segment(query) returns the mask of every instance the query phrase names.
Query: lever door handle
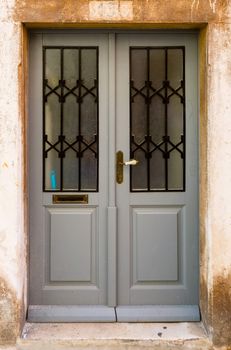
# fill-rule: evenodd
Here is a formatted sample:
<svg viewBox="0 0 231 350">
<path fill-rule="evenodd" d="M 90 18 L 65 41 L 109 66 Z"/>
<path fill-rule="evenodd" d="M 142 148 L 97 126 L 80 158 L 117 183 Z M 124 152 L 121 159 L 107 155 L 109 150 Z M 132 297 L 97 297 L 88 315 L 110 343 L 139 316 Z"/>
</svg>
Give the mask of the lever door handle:
<svg viewBox="0 0 231 350">
<path fill-rule="evenodd" d="M 129 165 L 134 166 L 138 164 L 139 162 L 137 160 L 133 159 L 124 162 L 123 156 L 123 152 L 122 151 L 118 151 L 116 154 L 116 180 L 118 184 L 122 184 L 123 182 L 123 169 L 124 165 L 127 166 Z"/>
<path fill-rule="evenodd" d="M 131 160 L 123 162 L 123 165 L 129 165 L 134 166 L 138 164 L 139 162 L 139 161 L 135 159 L 131 159 Z"/>
</svg>

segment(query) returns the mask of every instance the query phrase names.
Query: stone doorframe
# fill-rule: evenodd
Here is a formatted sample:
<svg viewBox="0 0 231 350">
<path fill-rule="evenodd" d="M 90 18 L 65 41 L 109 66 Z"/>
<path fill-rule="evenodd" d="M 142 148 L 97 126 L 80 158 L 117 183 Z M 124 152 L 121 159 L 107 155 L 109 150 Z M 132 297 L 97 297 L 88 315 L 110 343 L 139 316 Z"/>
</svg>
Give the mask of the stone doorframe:
<svg viewBox="0 0 231 350">
<path fill-rule="evenodd" d="M 1 271 L 0 295 L 1 303 L 1 320 L 0 341 L 5 342 L 13 342 L 20 333 L 26 319 L 27 301 L 28 220 L 27 171 L 27 97 L 28 35 L 30 28 L 68 28 L 153 29 L 198 29 L 199 34 L 200 100 L 200 210 L 200 304 L 202 321 L 214 346 L 228 346 L 231 342 L 231 305 L 230 288 L 231 274 L 230 255 L 231 247 L 230 228 L 231 224 L 229 215 L 231 209 L 229 177 L 231 172 L 230 165 L 231 146 L 230 142 L 231 88 L 230 84 L 231 72 L 230 64 L 231 50 L 231 4 L 227 1 L 177 1 L 168 2 L 137 0 L 108 0 L 96 1 L 92 0 L 66 1 L 61 6 L 59 1 L 13 0 L 6 5 L 2 4 L 4 11 L 0 18 L 0 28 L 6 41 L 11 39 L 10 50 L 4 52 L 5 57 L 0 56 L 0 62 L 13 72 L 4 69 L 3 76 L 9 80 L 2 96 L 9 102 L 3 105 L 3 112 L 0 112 L 0 120 L 5 127 L 10 120 L 11 126 L 5 132 L 2 141 L 6 148 L 10 146 L 11 153 L 5 152 L 9 160 L 2 163 L 2 178 L 5 186 L 0 193 L 4 195 L 3 189 L 9 189 L 8 198 L 9 204 L 4 209 L 4 215 L 8 217 L 8 225 L 4 225 L 4 233 L 12 236 L 4 242 L 0 241 L 0 246 L 7 250 L 4 259 L 0 259 Z M 19 100 L 12 98 L 12 91 L 19 96 Z M 12 177 L 17 179 L 12 185 Z M 12 135 L 12 128 L 16 131 Z M 7 120 L 9 112 L 11 117 Z"/>
</svg>

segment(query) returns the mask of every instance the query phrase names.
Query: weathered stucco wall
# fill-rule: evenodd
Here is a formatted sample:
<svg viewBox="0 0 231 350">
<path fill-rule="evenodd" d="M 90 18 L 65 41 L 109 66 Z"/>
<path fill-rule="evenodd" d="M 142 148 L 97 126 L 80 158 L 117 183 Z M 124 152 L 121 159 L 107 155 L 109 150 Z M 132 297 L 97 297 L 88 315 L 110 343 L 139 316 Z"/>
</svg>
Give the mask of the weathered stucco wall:
<svg viewBox="0 0 231 350">
<path fill-rule="evenodd" d="M 24 315 L 24 304 L 26 300 L 26 239 L 27 235 L 24 217 L 26 212 L 26 192 L 24 172 L 26 161 L 23 148 L 25 144 L 24 129 L 26 125 L 24 102 L 24 55 L 27 50 L 23 35 L 22 22 L 28 27 L 85 27 L 162 28 L 202 28 L 200 32 L 200 76 L 201 80 L 200 93 L 201 101 L 200 128 L 200 251 L 201 307 L 203 320 L 215 345 L 219 346 L 231 344 L 231 208 L 231 120 L 231 4 L 230 0 L 177 0 L 173 1 L 153 0 L 49 0 L 0 0 L 0 74 L 1 78 L 0 91 L 0 159 L 1 163 L 0 184 L 0 341 L 14 341 L 19 332 Z"/>
<path fill-rule="evenodd" d="M 74 0 L 63 1 L 51 0 L 49 2 L 33 0 L 17 0 L 16 19 L 32 24 L 41 23 L 46 24 L 53 23 L 60 24 L 92 23 L 118 23 L 132 24 L 137 23 L 143 24 L 164 23 L 187 24 L 194 23 L 223 22 L 229 20 L 229 14 L 227 8 L 230 0 L 179 0 L 175 1 L 151 0 Z"/>
<path fill-rule="evenodd" d="M 231 233 L 231 166 L 231 71 L 231 23 L 229 24 L 214 24 L 209 26 L 208 39 L 208 149 L 208 198 L 207 227 L 207 242 L 209 254 L 208 273 L 208 288 L 210 296 L 209 304 L 211 309 L 210 311 L 211 323 L 210 327 L 214 328 L 214 341 L 221 344 L 224 337 L 231 345 Z"/>
<path fill-rule="evenodd" d="M 26 271 L 25 266 L 24 225 L 23 176 L 22 169 L 23 165 L 22 150 L 21 117 L 19 99 L 19 89 L 20 83 L 18 77 L 18 73 L 20 62 L 20 23 L 15 23 L 12 19 L 12 14 L 14 7 L 14 1 L 1 1 L 0 20 L 0 75 L 1 79 L 0 90 L 0 197 L 0 339 L 4 341 L 14 340 L 18 333 L 20 321 L 22 314 L 23 287 Z"/>
</svg>

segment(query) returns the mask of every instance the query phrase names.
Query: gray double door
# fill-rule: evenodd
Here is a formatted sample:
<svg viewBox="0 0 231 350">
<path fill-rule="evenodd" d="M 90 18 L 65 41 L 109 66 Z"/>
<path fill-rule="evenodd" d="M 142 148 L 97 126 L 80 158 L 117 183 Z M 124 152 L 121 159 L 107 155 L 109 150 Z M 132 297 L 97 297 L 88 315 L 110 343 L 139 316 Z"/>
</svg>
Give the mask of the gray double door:
<svg viewBox="0 0 231 350">
<path fill-rule="evenodd" d="M 197 111 L 197 39 L 195 34 L 143 33 L 54 33 L 33 33 L 30 39 L 29 176 L 30 212 L 30 271 L 29 320 L 37 321 L 182 321 L 199 319 L 198 300 L 198 228 Z"/>
</svg>

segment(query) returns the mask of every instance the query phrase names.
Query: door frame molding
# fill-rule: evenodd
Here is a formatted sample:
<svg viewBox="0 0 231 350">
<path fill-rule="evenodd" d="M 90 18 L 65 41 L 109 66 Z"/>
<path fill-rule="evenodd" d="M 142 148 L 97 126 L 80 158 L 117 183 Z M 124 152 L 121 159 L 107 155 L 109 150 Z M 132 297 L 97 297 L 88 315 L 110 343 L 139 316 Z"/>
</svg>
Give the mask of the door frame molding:
<svg viewBox="0 0 231 350">
<path fill-rule="evenodd" d="M 109 149 L 108 155 L 109 155 L 108 163 L 109 167 L 109 176 L 108 183 L 109 181 L 108 196 L 108 221 L 107 225 L 108 239 L 108 282 L 107 286 L 108 296 L 108 306 L 116 306 L 116 302 L 117 296 L 116 287 L 117 265 L 116 263 L 117 259 L 117 212 L 115 192 L 115 188 L 116 184 L 114 180 L 115 168 L 116 158 L 115 160 L 116 148 L 116 111 L 115 102 L 116 104 L 115 95 L 115 82 L 116 66 L 115 57 L 116 51 L 115 33 L 110 33 L 109 36 L 109 82 L 108 84 L 109 88 L 109 102 L 108 106 L 109 112 L 108 129 L 108 137 L 110 141 L 108 145 Z"/>
</svg>

